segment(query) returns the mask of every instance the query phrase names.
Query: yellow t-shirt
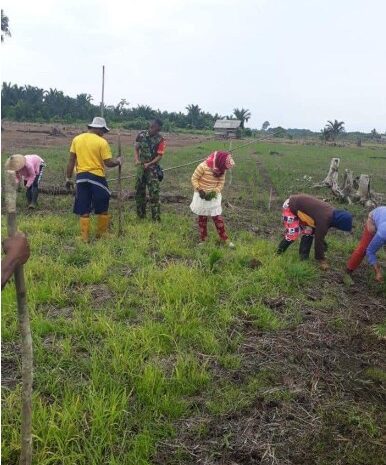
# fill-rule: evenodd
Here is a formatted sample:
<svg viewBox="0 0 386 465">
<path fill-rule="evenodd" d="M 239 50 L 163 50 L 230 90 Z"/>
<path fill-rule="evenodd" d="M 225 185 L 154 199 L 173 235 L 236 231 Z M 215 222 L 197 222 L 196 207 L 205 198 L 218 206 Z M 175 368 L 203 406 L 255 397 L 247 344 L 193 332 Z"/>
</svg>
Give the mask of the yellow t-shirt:
<svg viewBox="0 0 386 465">
<path fill-rule="evenodd" d="M 106 139 L 93 133 L 82 133 L 74 138 L 71 145 L 70 151 L 76 155 L 76 169 L 77 173 L 88 172 L 98 176 L 105 176 L 105 171 L 104 160 L 112 158 L 112 155 L 110 147 Z"/>
</svg>

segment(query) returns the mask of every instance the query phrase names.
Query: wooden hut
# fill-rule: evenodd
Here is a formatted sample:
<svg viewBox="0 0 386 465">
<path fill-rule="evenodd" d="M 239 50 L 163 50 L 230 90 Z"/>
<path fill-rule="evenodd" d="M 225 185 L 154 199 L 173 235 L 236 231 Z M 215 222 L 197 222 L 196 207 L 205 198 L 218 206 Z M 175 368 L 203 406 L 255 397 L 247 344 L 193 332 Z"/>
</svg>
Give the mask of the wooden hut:
<svg viewBox="0 0 386 465">
<path fill-rule="evenodd" d="M 220 119 L 215 122 L 214 127 L 215 136 L 218 138 L 226 138 L 224 139 L 233 138 L 239 138 L 241 135 L 240 126 L 241 128 L 241 121 L 233 119 Z"/>
</svg>

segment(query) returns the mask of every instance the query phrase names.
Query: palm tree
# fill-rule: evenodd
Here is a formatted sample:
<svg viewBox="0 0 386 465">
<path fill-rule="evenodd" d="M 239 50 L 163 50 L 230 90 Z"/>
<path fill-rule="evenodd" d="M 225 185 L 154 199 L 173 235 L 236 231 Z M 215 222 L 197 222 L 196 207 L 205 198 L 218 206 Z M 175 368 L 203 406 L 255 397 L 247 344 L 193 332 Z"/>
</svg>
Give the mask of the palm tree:
<svg viewBox="0 0 386 465">
<path fill-rule="evenodd" d="M 267 130 L 270 125 L 269 121 L 265 121 L 262 125 L 262 129 L 263 131 Z"/>
<path fill-rule="evenodd" d="M 345 131 L 344 124 L 346 124 L 342 121 L 339 121 L 335 119 L 333 122 L 329 120 L 326 125 L 325 129 L 329 134 L 329 139 L 335 141 L 335 140 L 339 135 Z"/>
<path fill-rule="evenodd" d="M 250 111 L 247 109 L 242 108 L 240 109 L 235 108 L 233 111 L 233 113 L 236 118 L 237 119 L 241 121 L 241 128 L 245 129 L 244 128 L 244 124 L 250 119 L 251 115 Z"/>
<path fill-rule="evenodd" d="M 11 33 L 9 27 L 9 18 L 5 15 L 3 10 L 1 8 L 1 42 L 3 42 L 5 36 L 11 36 Z"/>
<path fill-rule="evenodd" d="M 379 139 L 381 136 L 377 131 L 375 128 L 371 131 L 371 138 L 375 139 Z"/>
<path fill-rule="evenodd" d="M 186 108 L 188 115 L 187 114 L 191 127 L 196 128 L 198 127 L 202 111 L 199 105 L 189 104 Z"/>
</svg>

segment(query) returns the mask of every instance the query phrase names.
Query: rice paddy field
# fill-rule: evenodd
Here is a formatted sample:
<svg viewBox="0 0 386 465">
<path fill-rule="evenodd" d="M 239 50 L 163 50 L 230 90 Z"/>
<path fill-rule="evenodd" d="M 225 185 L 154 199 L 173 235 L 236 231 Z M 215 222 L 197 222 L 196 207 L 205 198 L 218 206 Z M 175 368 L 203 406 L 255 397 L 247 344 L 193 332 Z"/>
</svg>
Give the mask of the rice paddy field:
<svg viewBox="0 0 386 465">
<path fill-rule="evenodd" d="M 283 256 L 274 255 L 281 233 L 281 205 L 290 193 L 309 192 L 338 204 L 328 191 L 311 187 L 326 176 L 331 157 L 341 157 L 341 168 L 371 175 L 373 189 L 386 195 L 386 146 L 338 147 L 256 141 L 234 153 L 236 167 L 228 178 L 223 195 L 225 224 L 237 249 L 229 250 L 218 244 L 211 224 L 209 243 L 198 248 L 198 231 L 189 207 L 192 192 L 190 180 L 195 164 L 166 172 L 161 192 L 171 197 L 162 206 L 162 223 L 136 220 L 134 202 L 124 201 L 124 236 L 117 238 L 117 201 L 111 201 L 112 227 L 108 237 L 85 244 L 79 241 L 78 220 L 72 213 L 72 196 L 40 194 L 38 211 L 27 212 L 23 193 L 19 193 L 19 226 L 30 238 L 32 256 L 25 267 L 34 349 L 33 421 L 34 465 L 253 465 L 385 465 L 385 390 L 386 284 L 375 284 L 372 270 L 364 263 L 354 276 L 355 286 L 344 285 L 344 264 L 359 238 L 366 210 L 359 205 L 345 206 L 354 213 L 355 225 L 353 236 L 333 231 L 328 235 L 330 271 L 322 272 L 313 259 L 300 263 L 295 245 Z M 20 349 L 14 289 L 11 282 L 2 294 L 2 463 L 11 465 L 18 464 L 20 425 Z M 65 140 L 54 146 L 24 146 L 19 153 L 37 153 L 48 162 L 41 187 L 63 186 L 69 144 Z M 169 146 L 162 165 L 166 168 L 205 158 L 213 149 L 228 149 L 228 143 L 205 139 L 188 144 Z M 134 173 L 131 145 L 124 144 L 124 176 Z M 124 190 L 134 191 L 134 178 L 124 179 Z M 386 258 L 384 250 L 378 255 L 385 268 Z M 116 171 L 109 169 L 108 178 L 116 178 Z M 116 137 L 109 136 L 116 154 Z M 3 159 L 10 154 L 10 148 L 4 147 Z M 115 180 L 109 186 L 116 191 Z M 174 203 L 173 196 L 182 196 Z"/>
</svg>

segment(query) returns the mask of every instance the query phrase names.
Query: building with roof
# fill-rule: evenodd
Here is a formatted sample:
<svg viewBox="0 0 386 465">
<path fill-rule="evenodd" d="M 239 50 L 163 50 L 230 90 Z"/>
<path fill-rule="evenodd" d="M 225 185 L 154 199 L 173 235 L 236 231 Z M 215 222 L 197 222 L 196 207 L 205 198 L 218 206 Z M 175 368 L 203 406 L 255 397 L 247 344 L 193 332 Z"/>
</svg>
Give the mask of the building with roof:
<svg viewBox="0 0 386 465">
<path fill-rule="evenodd" d="M 215 122 L 214 127 L 215 136 L 218 138 L 226 138 L 224 139 L 233 138 L 237 138 L 241 137 L 241 121 L 233 119 L 220 119 Z"/>
</svg>

